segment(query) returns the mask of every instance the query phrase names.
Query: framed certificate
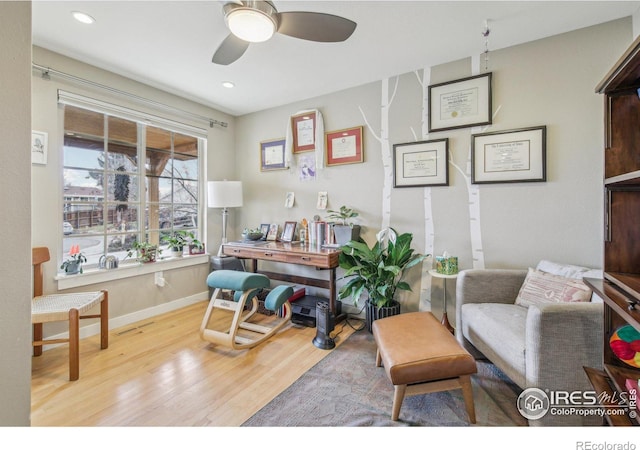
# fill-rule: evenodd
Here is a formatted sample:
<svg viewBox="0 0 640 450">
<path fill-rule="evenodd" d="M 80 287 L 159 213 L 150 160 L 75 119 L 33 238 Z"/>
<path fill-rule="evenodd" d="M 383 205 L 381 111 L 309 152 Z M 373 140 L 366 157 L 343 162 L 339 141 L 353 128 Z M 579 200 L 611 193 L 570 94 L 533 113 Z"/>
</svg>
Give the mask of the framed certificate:
<svg viewBox="0 0 640 450">
<path fill-rule="evenodd" d="M 428 102 L 429 132 L 439 131 L 492 124 L 492 96 L 491 87 L 492 73 L 484 74 L 429 86 L 428 90 L 429 104 Z"/>
<path fill-rule="evenodd" d="M 444 139 L 414 142 L 394 145 L 393 150 L 394 156 L 393 160 L 394 166 L 394 187 L 443 186 L 449 185 L 448 172 L 448 138 Z"/>
<path fill-rule="evenodd" d="M 268 140 L 260 143 L 260 149 L 261 163 L 260 170 L 263 171 L 277 170 L 286 169 L 285 156 L 285 141 L 284 137 L 279 139 Z"/>
<path fill-rule="evenodd" d="M 346 129 L 325 133 L 325 145 L 327 154 L 326 159 L 327 166 L 356 163 L 363 163 L 363 126 L 353 128 Z"/>
<path fill-rule="evenodd" d="M 471 179 L 473 184 L 490 183 L 527 182 L 541 182 L 546 181 L 546 126 L 539 126 L 530 128 L 484 133 L 472 135 L 471 161 L 472 167 Z"/>
<path fill-rule="evenodd" d="M 293 144 L 292 149 L 293 153 L 297 153 L 310 151 L 314 151 L 316 146 L 315 138 L 316 132 L 316 113 L 314 112 L 296 115 L 291 117 L 291 121 L 293 140 Z"/>
</svg>

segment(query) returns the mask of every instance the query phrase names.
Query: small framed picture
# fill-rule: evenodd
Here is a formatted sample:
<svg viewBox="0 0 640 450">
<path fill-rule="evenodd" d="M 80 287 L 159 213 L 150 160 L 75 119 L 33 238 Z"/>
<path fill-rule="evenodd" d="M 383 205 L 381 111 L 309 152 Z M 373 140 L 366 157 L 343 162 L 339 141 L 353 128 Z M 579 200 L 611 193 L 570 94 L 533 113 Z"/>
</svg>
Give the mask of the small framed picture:
<svg viewBox="0 0 640 450">
<path fill-rule="evenodd" d="M 299 114 L 291 117 L 291 123 L 293 142 L 293 154 L 297 153 L 310 151 L 314 151 L 316 147 L 315 137 L 316 131 L 316 113 L 314 112 Z"/>
<path fill-rule="evenodd" d="M 394 157 L 393 161 L 394 165 L 394 187 L 445 186 L 449 185 L 448 174 L 448 138 L 443 139 L 423 141 L 400 144 L 394 144 L 393 149 Z"/>
<path fill-rule="evenodd" d="M 539 126 L 513 130 L 484 133 L 472 135 L 471 147 L 471 180 L 473 184 L 492 183 L 527 182 L 546 182 L 546 126 Z"/>
<path fill-rule="evenodd" d="M 276 241 L 278 236 L 278 224 L 274 223 L 269 225 L 269 228 L 266 239 L 268 241 Z"/>
<path fill-rule="evenodd" d="M 356 163 L 363 163 L 363 126 L 330 132 L 325 134 L 327 166 Z"/>
<path fill-rule="evenodd" d="M 285 222 L 285 223 L 281 238 L 281 241 L 286 242 L 292 242 L 294 238 L 297 222 L 291 221 L 290 221 Z"/>
<path fill-rule="evenodd" d="M 270 224 L 266 223 L 268 224 L 262 224 L 260 225 L 260 229 L 263 235 L 262 240 L 266 240 L 267 237 L 269 233 L 270 228 Z"/>
<path fill-rule="evenodd" d="M 260 170 L 263 171 L 279 170 L 286 169 L 285 152 L 285 138 L 271 140 L 260 142 L 260 147 L 261 165 Z"/>
<path fill-rule="evenodd" d="M 36 131 L 32 131 L 31 144 L 31 158 L 32 164 L 47 165 L 48 141 L 48 133 L 44 132 Z"/>
</svg>

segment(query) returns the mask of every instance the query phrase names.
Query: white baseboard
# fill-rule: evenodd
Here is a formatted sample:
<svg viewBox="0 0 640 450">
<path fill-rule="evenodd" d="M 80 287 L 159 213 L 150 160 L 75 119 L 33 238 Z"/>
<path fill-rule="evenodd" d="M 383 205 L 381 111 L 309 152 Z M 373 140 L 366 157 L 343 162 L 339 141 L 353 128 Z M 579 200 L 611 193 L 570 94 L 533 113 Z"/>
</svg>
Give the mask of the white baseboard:
<svg viewBox="0 0 640 450">
<path fill-rule="evenodd" d="M 115 329 L 162 314 L 176 310 L 202 301 L 206 301 L 209 297 L 209 291 L 203 292 L 179 299 L 166 303 L 118 317 L 109 319 L 109 329 Z M 97 322 L 80 328 L 79 333 L 81 339 L 100 334 L 100 324 Z M 47 336 L 47 339 L 64 339 L 68 338 L 68 331 L 57 335 Z M 43 345 L 43 350 L 47 350 L 64 344 Z"/>
</svg>

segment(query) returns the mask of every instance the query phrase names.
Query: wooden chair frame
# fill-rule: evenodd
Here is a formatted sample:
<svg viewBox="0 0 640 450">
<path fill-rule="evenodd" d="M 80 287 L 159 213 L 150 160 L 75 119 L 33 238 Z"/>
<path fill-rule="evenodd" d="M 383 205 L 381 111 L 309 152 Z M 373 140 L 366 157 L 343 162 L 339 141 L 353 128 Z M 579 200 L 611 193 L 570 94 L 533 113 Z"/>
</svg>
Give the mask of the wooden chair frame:
<svg viewBox="0 0 640 450">
<path fill-rule="evenodd" d="M 77 302 L 69 302 L 69 306 L 66 316 L 59 312 L 50 314 L 34 311 L 34 306 L 40 299 L 53 298 L 59 302 L 64 303 L 66 299 L 71 299 L 74 294 L 55 294 L 51 296 L 43 296 L 43 264 L 51 259 L 48 247 L 37 247 L 32 249 L 33 279 L 34 283 L 33 290 L 32 316 L 33 332 L 33 356 L 42 356 L 43 345 L 69 343 L 69 380 L 74 381 L 79 379 L 79 321 L 83 319 L 100 318 L 100 346 L 102 350 L 108 348 L 108 290 L 102 290 L 82 305 L 77 305 Z M 68 338 L 48 339 L 43 339 L 43 323 L 68 320 L 69 328 Z M 81 314 L 92 308 L 100 302 L 100 314 Z"/>
</svg>

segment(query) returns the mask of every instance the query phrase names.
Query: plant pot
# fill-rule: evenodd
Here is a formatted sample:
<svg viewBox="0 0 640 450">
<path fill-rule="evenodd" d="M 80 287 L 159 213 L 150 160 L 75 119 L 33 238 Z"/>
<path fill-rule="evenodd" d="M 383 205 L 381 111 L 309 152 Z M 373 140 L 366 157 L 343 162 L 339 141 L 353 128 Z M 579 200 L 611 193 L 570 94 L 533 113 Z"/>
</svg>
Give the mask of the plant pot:
<svg viewBox="0 0 640 450">
<path fill-rule="evenodd" d="M 183 255 L 183 248 L 179 248 L 173 247 L 171 249 L 171 256 L 174 257 L 182 257 Z"/>
<path fill-rule="evenodd" d="M 340 246 L 344 245 L 348 242 L 352 240 L 358 240 L 360 233 L 361 228 L 360 225 L 352 225 L 354 226 L 346 225 L 340 225 L 336 224 L 333 227 L 336 243 Z"/>
<path fill-rule="evenodd" d="M 65 267 L 65 273 L 68 274 L 76 274 L 80 273 L 81 265 L 81 263 L 77 262 L 69 262 Z"/>
<path fill-rule="evenodd" d="M 144 248 L 139 250 L 139 253 L 141 262 L 146 263 L 151 263 L 156 261 L 157 254 L 157 250 L 156 246 L 151 248 Z"/>
<path fill-rule="evenodd" d="M 367 300 L 366 303 L 366 323 L 368 331 L 372 332 L 373 321 L 387 317 L 397 315 L 401 313 L 401 307 L 400 302 L 394 301 L 392 305 L 379 308 Z"/>
</svg>

